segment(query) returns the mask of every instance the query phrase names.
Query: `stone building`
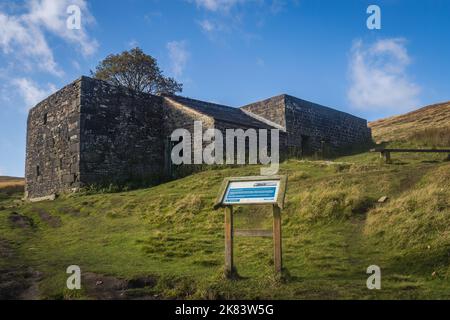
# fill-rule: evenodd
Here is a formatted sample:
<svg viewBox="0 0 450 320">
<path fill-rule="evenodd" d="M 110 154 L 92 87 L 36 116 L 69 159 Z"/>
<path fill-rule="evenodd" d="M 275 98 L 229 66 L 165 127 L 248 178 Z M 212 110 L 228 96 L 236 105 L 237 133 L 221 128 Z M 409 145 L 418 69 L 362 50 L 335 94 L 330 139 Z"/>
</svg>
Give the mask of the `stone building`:
<svg viewBox="0 0 450 320">
<path fill-rule="evenodd" d="M 294 152 L 299 151 L 299 155 L 310 154 L 326 147 L 332 150 L 336 150 L 360 143 L 363 143 L 371 140 L 371 132 L 368 128 L 367 121 L 352 115 L 314 103 L 303 100 L 287 95 L 280 95 L 266 100 L 248 105 L 241 108 L 246 113 L 259 119 L 267 119 L 278 125 L 286 132 L 287 136 L 286 147 L 293 150 Z"/>
<path fill-rule="evenodd" d="M 167 178 L 171 146 L 169 138 L 173 130 L 180 128 L 193 130 L 194 121 L 202 121 L 205 128 L 230 129 L 280 129 L 280 152 L 292 150 L 301 155 L 321 150 L 324 143 L 335 149 L 366 142 L 372 138 L 366 120 L 341 112 L 286 95 L 279 96 L 239 108 L 235 108 L 177 96 L 158 96 L 137 92 L 86 77 L 82 77 L 52 95 L 30 110 L 27 124 L 26 177 L 26 199 L 39 199 L 60 193 L 74 191 L 86 186 L 133 181 L 151 181 L 156 183 Z"/>
</svg>

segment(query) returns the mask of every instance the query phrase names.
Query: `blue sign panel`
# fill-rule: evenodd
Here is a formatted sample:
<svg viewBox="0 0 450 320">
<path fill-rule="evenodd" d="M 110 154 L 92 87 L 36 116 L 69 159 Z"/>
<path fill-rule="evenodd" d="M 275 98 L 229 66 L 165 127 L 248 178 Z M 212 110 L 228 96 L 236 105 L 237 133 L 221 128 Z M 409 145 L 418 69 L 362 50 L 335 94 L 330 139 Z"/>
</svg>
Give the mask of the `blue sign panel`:
<svg viewBox="0 0 450 320">
<path fill-rule="evenodd" d="M 241 182 L 231 182 L 228 187 L 225 196 L 223 203 L 226 204 L 246 204 L 271 203 L 276 202 L 280 183 L 279 181 L 243 181 Z"/>
</svg>

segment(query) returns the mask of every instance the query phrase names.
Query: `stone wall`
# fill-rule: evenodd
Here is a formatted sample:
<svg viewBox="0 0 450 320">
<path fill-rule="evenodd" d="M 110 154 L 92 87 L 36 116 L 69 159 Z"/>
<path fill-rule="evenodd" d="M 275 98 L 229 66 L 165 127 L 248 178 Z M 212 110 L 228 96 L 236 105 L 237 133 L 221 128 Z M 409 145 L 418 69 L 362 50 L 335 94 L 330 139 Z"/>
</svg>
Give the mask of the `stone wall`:
<svg viewBox="0 0 450 320">
<path fill-rule="evenodd" d="M 263 128 L 259 128 L 241 125 L 236 123 L 230 122 L 225 121 L 215 120 L 214 127 L 222 132 L 224 140 L 223 142 L 224 150 L 224 156 L 226 151 L 226 129 L 241 129 L 245 131 L 248 129 L 255 129 L 258 137 L 258 143 L 257 147 L 259 148 L 259 129 L 267 129 L 267 134 L 268 152 L 270 156 L 271 150 L 271 130 L 276 128 L 269 128 L 267 125 Z M 285 132 L 280 130 L 279 133 L 279 149 L 280 159 L 282 159 L 284 155 L 287 141 L 287 137 Z M 246 152 L 248 155 L 249 146 L 249 142 L 247 138 L 245 144 L 246 148 Z M 235 138 L 235 151 L 237 147 L 237 142 Z M 259 158 L 259 150 L 258 152 L 258 160 Z M 246 162 L 248 159 L 246 157 Z M 236 150 L 235 155 L 236 157 Z"/>
<path fill-rule="evenodd" d="M 82 77 L 44 100 L 31 110 L 28 117 L 26 161 L 26 198 L 33 199 L 76 190 L 89 185 L 99 185 L 133 183 L 145 184 L 159 182 L 164 174 L 164 143 L 162 98 L 155 96 L 134 92 L 121 87 L 112 86 L 102 81 Z"/>
<path fill-rule="evenodd" d="M 201 170 L 203 166 L 185 165 L 173 165 L 171 159 L 171 151 L 174 146 L 180 142 L 171 142 L 171 136 L 174 131 L 178 129 L 185 129 L 189 131 L 191 135 L 191 144 L 192 148 L 191 153 L 191 160 L 194 164 L 194 121 L 201 121 L 203 132 L 210 128 L 214 128 L 214 120 L 210 117 L 193 110 L 167 97 L 163 97 L 163 118 L 164 146 L 164 174 L 170 179 L 183 177 L 197 171 Z"/>
<path fill-rule="evenodd" d="M 194 121 L 201 121 L 203 124 L 203 129 L 213 128 L 214 124 L 214 121 L 211 117 L 204 115 L 170 99 L 171 98 L 163 98 L 164 118 L 163 124 L 165 137 L 169 138 L 173 131 L 177 129 L 186 129 L 192 133 L 193 133 L 194 129 Z"/>
<path fill-rule="evenodd" d="M 129 182 L 146 184 L 159 181 L 162 177 L 164 164 L 164 149 L 162 99 L 159 97 L 129 90 L 123 87 L 113 86 L 105 82 L 84 77 L 82 81 L 81 108 L 81 123 L 80 168 L 82 185 L 98 184 L 103 185 L 111 183 L 120 184 Z"/>
<path fill-rule="evenodd" d="M 91 185 L 124 184 L 128 183 L 145 184 L 156 183 L 167 177 L 174 177 L 170 156 L 173 144 L 168 138 L 175 129 L 183 128 L 193 132 L 194 121 L 203 121 L 203 130 L 214 128 L 221 130 L 224 136 L 224 149 L 226 146 L 226 129 L 270 129 L 274 126 L 280 129 L 280 154 L 282 158 L 300 150 L 303 155 L 308 148 L 313 152 L 322 151 L 325 143 L 335 149 L 368 141 L 372 138 L 366 120 L 335 110 L 289 96 L 283 95 L 243 107 L 246 112 L 236 112 L 236 109 L 185 98 L 163 97 L 140 93 L 83 76 L 43 101 L 30 111 L 28 119 L 26 162 L 26 198 L 38 198 L 74 190 Z M 177 167 L 183 175 L 195 169 L 193 165 L 185 168 Z"/>
<path fill-rule="evenodd" d="M 49 97 L 30 110 L 27 123 L 27 140 L 25 177 L 26 181 L 25 198 L 37 198 L 44 197 L 64 191 L 78 188 L 80 184 L 79 155 L 79 138 L 80 128 L 79 124 L 80 110 L 80 92 L 81 80 L 77 80 Z"/>
<path fill-rule="evenodd" d="M 169 168 L 170 164 L 170 155 L 171 147 L 176 143 L 170 143 L 170 134 L 176 129 L 185 129 L 190 132 L 193 140 L 194 124 L 195 121 L 201 121 L 203 125 L 203 132 L 210 128 L 221 130 L 223 136 L 224 158 L 225 161 L 226 145 L 226 129 L 243 129 L 244 131 L 251 128 L 257 130 L 261 128 L 257 127 L 253 127 L 235 122 L 226 121 L 213 118 L 191 109 L 169 98 L 164 98 L 164 130 L 166 138 L 166 167 L 165 172 L 173 176 L 183 176 L 187 174 L 198 170 L 197 166 L 177 166 Z M 285 132 L 280 131 L 280 150 L 285 147 L 287 138 Z M 270 152 L 270 131 L 268 135 L 269 150 Z M 246 141 L 246 151 L 248 155 L 248 141 Z M 266 128 L 270 128 L 270 127 L 262 123 L 260 124 Z M 202 147 L 206 147 L 209 143 L 205 142 Z M 235 148 L 237 143 L 235 140 Z M 192 155 L 194 151 L 192 148 Z"/>
<path fill-rule="evenodd" d="M 367 121 L 349 114 L 303 100 L 287 95 L 282 95 L 242 107 L 243 109 L 283 126 L 286 130 L 287 135 L 286 152 L 293 154 L 311 154 L 315 152 L 321 152 L 325 147 L 334 150 L 340 150 L 344 149 L 348 146 L 368 142 L 371 140 L 371 132 L 367 125 Z"/>
<path fill-rule="evenodd" d="M 285 105 L 285 95 L 280 95 L 261 101 L 247 105 L 241 108 L 243 109 L 273 122 L 285 128 L 286 128 Z"/>
<path fill-rule="evenodd" d="M 334 150 L 343 149 L 351 145 L 369 142 L 371 138 L 371 132 L 367 125 L 367 121 L 352 115 L 290 96 L 286 96 L 285 100 L 286 108 L 286 129 L 288 133 L 288 143 L 293 146 L 300 145 L 304 150 L 315 151 L 321 150 L 323 143 Z M 308 144 L 306 147 L 305 142 Z"/>
<path fill-rule="evenodd" d="M 181 128 L 185 129 L 191 132 L 193 138 L 194 124 L 195 121 L 201 121 L 203 125 L 203 132 L 210 128 L 214 128 L 220 130 L 223 136 L 224 156 L 226 152 L 226 129 L 241 129 L 245 131 L 249 129 L 265 129 L 274 129 L 274 127 L 260 120 L 250 116 L 246 113 L 238 109 L 222 105 L 219 105 L 182 97 L 165 96 L 164 103 L 165 114 L 164 125 L 168 138 L 173 130 Z M 280 144 L 284 147 L 286 139 L 284 132 L 280 132 Z M 205 147 L 210 144 L 206 142 L 203 146 Z M 248 144 L 246 141 L 246 150 L 248 150 Z M 270 135 L 268 141 L 270 144 Z"/>
</svg>

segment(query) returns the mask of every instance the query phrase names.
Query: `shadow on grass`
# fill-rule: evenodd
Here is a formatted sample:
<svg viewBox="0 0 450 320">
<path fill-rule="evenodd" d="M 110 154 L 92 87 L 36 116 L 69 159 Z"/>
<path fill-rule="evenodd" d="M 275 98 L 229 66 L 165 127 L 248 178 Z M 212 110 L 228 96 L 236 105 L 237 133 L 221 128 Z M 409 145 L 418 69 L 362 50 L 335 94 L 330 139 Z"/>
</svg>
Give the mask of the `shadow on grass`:
<svg viewBox="0 0 450 320">
<path fill-rule="evenodd" d="M 421 275 L 427 277 L 440 277 L 439 270 L 446 270 L 450 264 L 450 249 L 448 246 L 440 249 L 423 249 L 422 251 L 416 250 L 415 252 L 401 253 L 392 257 L 392 258 L 385 268 L 391 272 L 404 274 L 406 270 L 409 274 Z"/>
</svg>

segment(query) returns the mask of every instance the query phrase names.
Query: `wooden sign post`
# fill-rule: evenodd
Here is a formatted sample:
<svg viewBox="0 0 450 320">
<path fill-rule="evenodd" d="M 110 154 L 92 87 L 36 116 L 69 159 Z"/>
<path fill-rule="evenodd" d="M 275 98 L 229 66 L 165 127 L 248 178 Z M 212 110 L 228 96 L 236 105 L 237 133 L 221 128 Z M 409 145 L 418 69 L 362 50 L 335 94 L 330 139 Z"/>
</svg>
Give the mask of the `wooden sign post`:
<svg viewBox="0 0 450 320">
<path fill-rule="evenodd" d="M 233 208 L 234 207 L 230 206 L 225 209 L 225 268 L 227 275 L 231 275 L 233 272 L 233 240 L 234 236 L 233 227 Z"/>
<path fill-rule="evenodd" d="M 274 255 L 274 262 L 275 270 L 277 273 L 281 273 L 282 269 L 282 244 L 281 221 L 281 211 L 279 207 L 277 205 L 273 205 L 273 233 Z"/>
<path fill-rule="evenodd" d="M 233 242 L 234 236 L 273 237 L 274 251 L 274 262 L 275 272 L 281 273 L 282 269 L 282 243 L 281 220 L 281 209 L 283 209 L 287 184 L 287 176 L 259 176 L 255 177 L 246 177 L 226 178 L 223 182 L 218 196 L 213 209 L 225 208 L 225 272 L 227 277 L 232 277 L 235 272 L 233 260 Z M 259 230 L 234 230 L 233 223 L 233 206 L 250 205 L 262 205 L 264 204 L 271 205 L 273 212 L 273 231 Z"/>
</svg>

